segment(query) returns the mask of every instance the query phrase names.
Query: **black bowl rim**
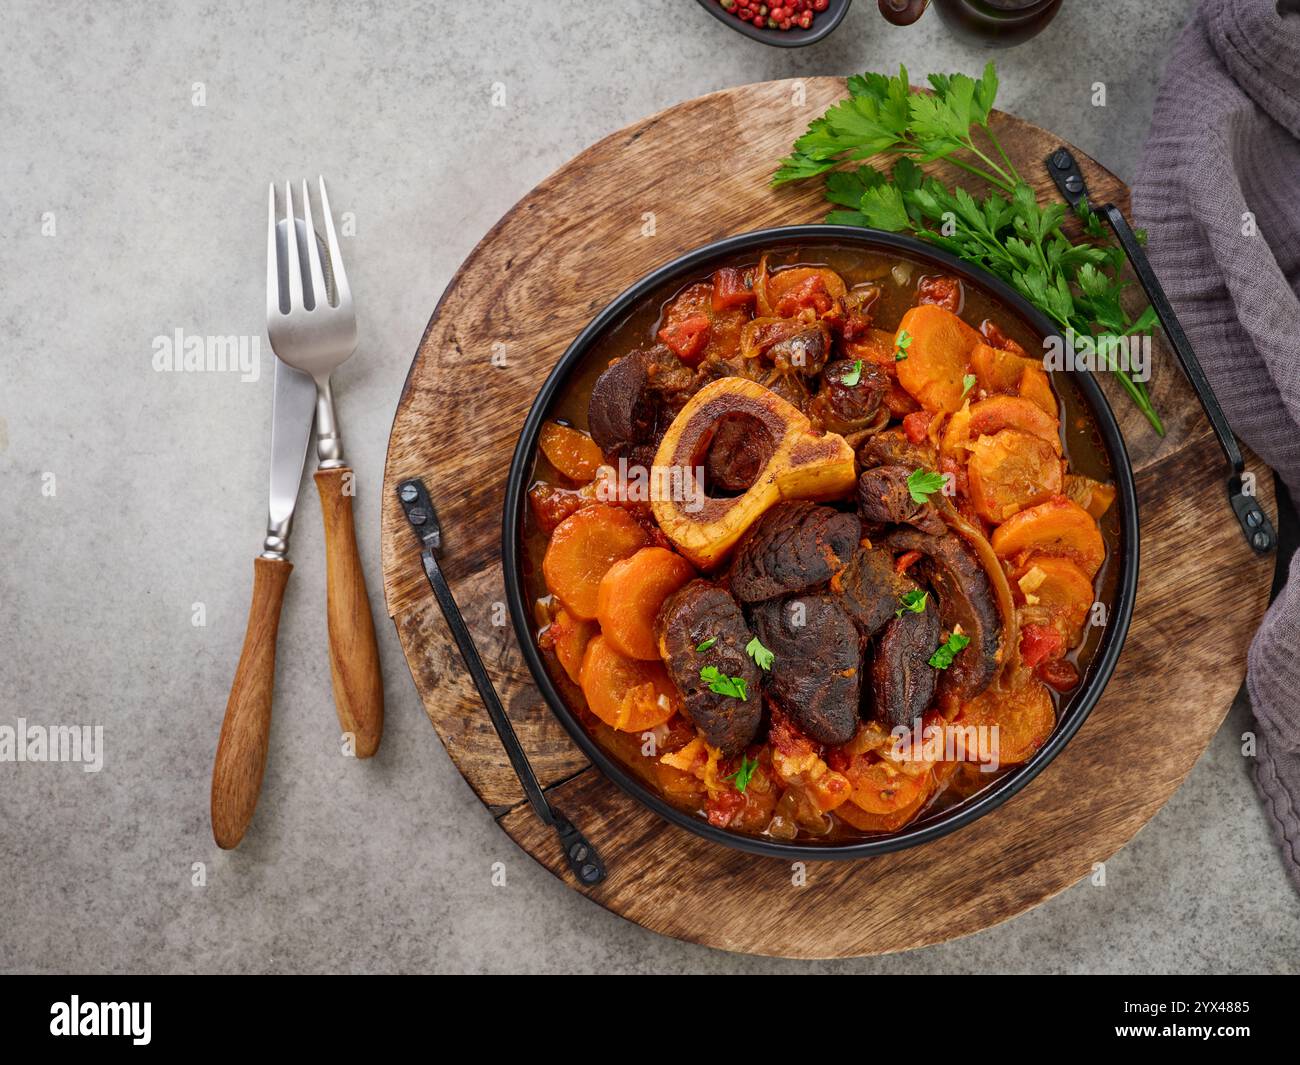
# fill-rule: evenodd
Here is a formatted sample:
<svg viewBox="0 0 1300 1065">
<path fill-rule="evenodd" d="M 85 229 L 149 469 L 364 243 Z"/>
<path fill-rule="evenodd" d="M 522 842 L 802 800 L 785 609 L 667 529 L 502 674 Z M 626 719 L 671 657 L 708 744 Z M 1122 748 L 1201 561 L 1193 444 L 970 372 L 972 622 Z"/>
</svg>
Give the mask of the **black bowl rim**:
<svg viewBox="0 0 1300 1065">
<path fill-rule="evenodd" d="M 810 29 L 793 29 L 785 31 L 754 27 L 751 23 L 742 22 L 720 7 L 718 0 L 696 0 L 712 16 L 748 38 L 770 46 L 789 48 L 803 47 L 814 44 L 823 39 L 836 29 L 847 13 L 853 0 L 831 0 L 832 6 L 825 12 L 820 13 Z"/>
<path fill-rule="evenodd" d="M 768 228 L 730 236 L 693 249 L 648 274 L 624 290 L 593 318 L 563 353 L 541 387 L 524 422 L 509 469 L 503 515 L 502 559 L 508 608 L 524 659 L 546 702 L 584 754 L 621 789 L 667 821 L 712 842 L 758 855 L 797 860 L 848 860 L 866 858 L 927 843 L 962 828 L 1002 805 L 1035 778 L 1079 730 L 1105 689 L 1117 663 L 1129 627 L 1135 599 L 1139 566 L 1138 506 L 1132 468 L 1117 421 L 1103 391 L 1089 372 L 1069 371 L 1094 416 L 1117 483 L 1121 523 L 1120 571 L 1114 607 L 1083 689 L 1075 698 L 1069 719 L 1059 724 L 1047 742 L 1026 762 L 996 780 L 990 787 L 929 824 L 848 844 L 788 843 L 726 831 L 665 802 L 604 751 L 570 710 L 554 684 L 537 649 L 519 570 L 522 509 L 541 425 L 553 399 L 572 367 L 584 357 L 596 339 L 647 295 L 679 276 L 684 280 L 693 271 L 713 261 L 776 244 L 841 241 L 893 250 L 944 268 L 1001 300 L 1046 338 L 1060 335 L 1047 318 L 1001 280 L 943 251 L 910 236 L 854 226 L 811 224 Z"/>
</svg>

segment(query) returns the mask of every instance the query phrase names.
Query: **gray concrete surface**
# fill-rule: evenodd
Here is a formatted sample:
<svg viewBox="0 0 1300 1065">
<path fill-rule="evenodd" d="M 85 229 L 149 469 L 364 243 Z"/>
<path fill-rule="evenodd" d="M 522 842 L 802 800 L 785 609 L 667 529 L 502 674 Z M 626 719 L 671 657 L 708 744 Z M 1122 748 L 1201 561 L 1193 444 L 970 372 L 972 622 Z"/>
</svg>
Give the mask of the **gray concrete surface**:
<svg viewBox="0 0 1300 1065">
<path fill-rule="evenodd" d="M 373 589 L 379 589 L 378 485 L 391 417 L 408 364 L 437 296 L 463 257 L 512 202 L 588 143 L 659 108 L 722 87 L 784 76 L 889 68 L 977 70 L 985 56 L 948 38 L 932 15 L 909 31 L 887 28 L 865 0 L 826 43 L 789 53 L 746 42 L 682 0 L 624 3 L 88 4 L 6 1 L 0 63 L 0 595 L 0 724 L 102 724 L 105 765 L 0 764 L 0 971 L 653 971 L 1062 972 L 1287 970 L 1300 958 L 1300 906 L 1282 871 L 1237 746 L 1248 719 L 1238 709 L 1172 801 L 1109 866 L 1105 888 L 1085 882 L 1009 924 L 936 948 L 878 960 L 811 965 L 734 956 L 654 936 L 599 909 L 540 870 L 496 828 L 457 774 L 423 715 L 390 625 L 380 628 L 388 688 L 388 729 L 380 756 L 366 766 L 339 757 L 326 658 L 322 545 L 315 491 L 304 487 L 284 623 L 270 770 L 254 830 L 238 852 L 222 855 L 210 841 L 207 812 L 210 760 L 245 622 L 252 558 L 260 543 L 270 404 L 269 350 L 257 384 L 232 375 L 154 372 L 155 336 L 260 333 L 265 181 L 322 172 L 331 177 L 335 208 L 356 221 L 345 252 L 363 319 L 361 348 L 335 385 L 348 453 L 362 476 L 359 531 Z M 1059 132 L 1128 178 L 1134 171 L 1163 60 L 1192 0 L 1067 1 L 1058 22 L 1040 40 L 1000 56 L 1002 106 Z M 1108 107 L 1089 104 L 1094 81 L 1107 83 Z M 507 108 L 488 106 L 495 82 L 507 86 Z M 492 862 L 506 867 L 506 885 L 491 886 Z"/>
</svg>

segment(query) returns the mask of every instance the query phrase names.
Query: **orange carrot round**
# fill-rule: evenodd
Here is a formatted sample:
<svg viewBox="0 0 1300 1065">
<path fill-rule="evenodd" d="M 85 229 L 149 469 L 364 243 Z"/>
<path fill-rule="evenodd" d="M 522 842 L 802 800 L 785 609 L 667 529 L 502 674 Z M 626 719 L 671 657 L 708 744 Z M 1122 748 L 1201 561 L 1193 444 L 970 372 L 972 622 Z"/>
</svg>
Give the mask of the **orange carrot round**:
<svg viewBox="0 0 1300 1065">
<path fill-rule="evenodd" d="M 905 358 L 896 362 L 898 381 L 926 410 L 953 412 L 959 408 L 968 389 L 965 379 L 970 370 L 970 357 L 980 338 L 979 334 L 952 312 L 933 304 L 923 304 L 907 311 L 900 322 L 899 335 L 911 337 L 905 349 Z"/>
<path fill-rule="evenodd" d="M 1031 361 L 1024 369 L 1018 388 L 1019 397 L 1029 400 L 1053 418 L 1059 418 L 1059 404 L 1056 396 L 1052 389 L 1048 375 L 1041 365 Z"/>
<path fill-rule="evenodd" d="M 1092 582 L 1077 564 L 1064 557 L 1032 555 L 1011 573 L 1010 578 L 1014 594 L 1026 620 L 1050 623 L 1060 630 L 1068 647 L 1078 644 L 1084 625 L 1095 598 Z"/>
<path fill-rule="evenodd" d="M 1033 360 L 1021 354 L 994 347 L 986 343 L 977 343 L 972 351 L 971 362 L 979 387 L 989 394 L 1003 393 L 1014 394 L 1018 390 L 1025 368 L 1034 364 Z"/>
<path fill-rule="evenodd" d="M 977 513 L 991 523 L 1000 524 L 1026 507 L 1044 502 L 1062 491 L 1061 462 L 1049 444 L 1040 438 L 1017 430 L 1007 429 L 990 436 L 980 436 L 972 445 L 968 468 L 968 479 L 971 500 Z"/>
<path fill-rule="evenodd" d="M 884 814 L 868 812 L 852 801 L 843 804 L 835 808 L 835 814 L 852 827 L 861 831 L 874 832 L 895 832 L 914 818 L 925 803 L 928 796 L 923 790 L 908 804 L 894 811 Z"/>
<path fill-rule="evenodd" d="M 593 621 L 576 618 L 561 607 L 548 629 L 557 657 L 566 673 L 576 684 L 579 680 L 580 670 L 586 647 L 590 640 L 599 633 L 599 627 Z"/>
<path fill-rule="evenodd" d="M 654 728 L 668 721 L 680 707 L 680 696 L 661 662 L 640 661 L 621 655 L 603 635 L 594 638 L 587 645 L 580 673 L 581 686 L 590 710 L 606 724 L 619 731 L 636 732 Z"/>
<path fill-rule="evenodd" d="M 652 546 L 643 548 L 630 557 L 613 563 L 600 582 L 597 601 L 597 615 L 603 635 L 621 653 L 636 660 L 659 660 L 659 654 L 654 628 L 656 616 L 665 599 L 696 576 L 694 567 L 683 557 L 663 547 Z"/>
<path fill-rule="evenodd" d="M 880 815 L 896 814 L 917 803 L 927 795 L 930 780 L 928 774 L 917 776 L 902 772 L 888 761 L 870 759 L 863 755 L 854 758 L 844 774 L 849 779 L 852 789 L 849 800 L 865 813 Z"/>
<path fill-rule="evenodd" d="M 1076 562 L 1090 580 L 1095 576 L 1105 557 L 1105 545 L 1095 520 L 1082 507 L 1063 496 L 1057 496 L 1045 502 L 1021 511 L 1009 518 L 992 533 L 991 542 L 994 552 L 1002 559 L 1012 558 L 1026 551 L 1067 557 Z"/>
<path fill-rule="evenodd" d="M 555 529 L 543 560 L 543 572 L 547 588 L 575 618 L 591 620 L 596 619 L 599 585 L 605 574 L 614 563 L 630 556 L 649 542 L 649 534 L 626 510 L 597 504 L 583 508 L 561 522 Z"/>
<path fill-rule="evenodd" d="M 1055 725 L 1055 712 L 1048 689 L 1036 679 L 1028 678 L 1021 686 L 1008 689 L 989 688 L 963 707 L 958 719 L 959 724 L 997 728 L 990 736 L 990 742 L 995 735 L 998 765 L 1006 767 L 1024 762 L 1048 739 Z"/>
<path fill-rule="evenodd" d="M 993 435 L 1005 429 L 1013 429 L 1041 438 L 1052 446 L 1055 454 L 1060 455 L 1062 450 L 1058 420 L 1029 399 L 1018 396 L 1005 396 L 999 395 L 988 398 L 972 405 L 970 411 L 970 432 L 975 435 Z"/>
<path fill-rule="evenodd" d="M 539 439 L 539 447 L 552 466 L 568 479 L 578 483 L 586 483 L 592 481 L 604 459 L 599 447 L 591 437 L 579 430 L 552 422 L 546 422 L 542 428 Z"/>
</svg>

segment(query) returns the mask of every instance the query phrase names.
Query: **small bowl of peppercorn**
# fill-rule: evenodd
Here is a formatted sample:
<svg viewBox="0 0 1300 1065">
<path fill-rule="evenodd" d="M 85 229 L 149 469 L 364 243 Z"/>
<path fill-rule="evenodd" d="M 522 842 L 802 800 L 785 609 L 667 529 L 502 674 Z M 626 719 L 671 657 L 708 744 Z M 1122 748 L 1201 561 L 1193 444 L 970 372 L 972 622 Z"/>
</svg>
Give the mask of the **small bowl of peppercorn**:
<svg viewBox="0 0 1300 1065">
<path fill-rule="evenodd" d="M 746 36 L 766 44 L 781 47 L 800 47 L 813 44 L 830 34 L 840 24 L 852 0 L 737 0 L 698 0 L 701 6 L 720 21 Z"/>
</svg>

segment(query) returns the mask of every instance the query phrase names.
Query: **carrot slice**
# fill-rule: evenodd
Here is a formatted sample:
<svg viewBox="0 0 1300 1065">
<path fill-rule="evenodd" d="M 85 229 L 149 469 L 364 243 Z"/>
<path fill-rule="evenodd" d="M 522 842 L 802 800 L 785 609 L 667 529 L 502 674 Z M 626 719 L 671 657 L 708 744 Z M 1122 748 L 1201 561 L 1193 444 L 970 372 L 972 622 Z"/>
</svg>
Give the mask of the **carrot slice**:
<svg viewBox="0 0 1300 1065">
<path fill-rule="evenodd" d="M 659 660 L 659 653 L 654 629 L 656 616 L 665 599 L 696 576 L 694 568 L 686 559 L 667 548 L 653 546 L 643 548 L 630 557 L 614 563 L 601 580 L 598 591 L 597 615 L 604 637 L 621 653 L 636 660 Z"/>
<path fill-rule="evenodd" d="M 1064 494 L 1084 508 L 1095 519 L 1100 519 L 1114 502 L 1118 491 L 1113 484 L 1099 482 L 1086 476 L 1069 474 L 1064 477 Z"/>
<path fill-rule="evenodd" d="M 932 303 L 908 309 L 900 322 L 899 333 L 906 332 L 912 339 L 906 350 L 906 358 L 896 363 L 899 384 L 927 410 L 953 412 L 960 407 L 967 389 L 964 379 L 970 370 L 971 353 L 980 341 L 979 334 L 952 312 Z"/>
<path fill-rule="evenodd" d="M 852 801 L 835 808 L 835 814 L 849 825 L 861 831 L 874 832 L 892 832 L 901 828 L 915 817 L 925 803 L 928 797 L 927 793 L 921 793 L 911 803 L 891 813 L 885 814 L 871 813 L 864 810 Z"/>
<path fill-rule="evenodd" d="M 609 506 L 596 505 L 583 508 L 561 522 L 555 529 L 543 560 L 543 574 L 548 589 L 575 618 L 592 620 L 597 617 L 599 585 L 605 574 L 614 563 L 633 554 L 650 540 L 644 528 L 627 511 Z"/>
<path fill-rule="evenodd" d="M 1060 455 L 1062 450 L 1057 419 L 1044 411 L 1031 400 L 1016 396 L 994 396 L 971 405 L 970 432 L 974 435 L 993 435 L 1005 429 L 1015 429 L 1043 439 L 1052 446 L 1056 454 Z"/>
<path fill-rule="evenodd" d="M 1018 391 L 1025 369 L 1037 365 L 1024 355 L 991 346 L 985 343 L 977 343 L 972 352 L 971 365 L 980 388 L 989 393 L 1014 394 Z"/>
<path fill-rule="evenodd" d="M 972 446 L 967 472 L 971 499 L 977 513 L 992 524 L 999 524 L 1027 507 L 1044 502 L 1062 491 L 1061 462 L 1048 443 L 1041 438 L 1008 428 L 992 436 L 980 436 Z"/>
<path fill-rule="evenodd" d="M 668 721 L 680 707 L 680 697 L 662 663 L 636 660 L 620 654 L 604 636 L 597 636 L 588 643 L 580 672 L 580 682 L 590 710 L 607 725 L 619 731 L 636 732 L 654 728 Z"/>
<path fill-rule="evenodd" d="M 579 430 L 552 422 L 546 422 L 542 428 L 539 439 L 539 446 L 548 461 L 564 476 L 575 482 L 586 483 L 591 481 L 604 460 L 601 450 L 591 437 Z"/>
<path fill-rule="evenodd" d="M 560 609 L 548 629 L 557 657 L 569 678 L 578 684 L 582 661 L 587 644 L 599 633 L 599 627 L 592 621 L 575 618 L 566 610 Z"/>
<path fill-rule="evenodd" d="M 1092 582 L 1076 563 L 1066 558 L 1034 554 L 1030 556 L 1011 573 L 1011 585 L 1017 601 L 1022 604 L 1022 612 L 1029 621 L 1046 621 L 1060 630 L 1068 648 L 1079 642 L 1084 624 L 1095 598 Z"/>
<path fill-rule="evenodd" d="M 860 359 L 880 365 L 891 376 L 896 375 L 895 334 L 877 328 L 873 328 L 865 335 L 843 343 L 845 358 L 851 361 Z"/>
<path fill-rule="evenodd" d="M 958 720 L 960 724 L 997 728 L 990 735 L 990 747 L 996 739 L 997 760 L 1001 767 L 1023 763 L 1048 739 L 1055 725 L 1055 712 L 1048 689 L 1036 679 L 1029 678 L 1019 687 L 1007 689 L 989 688 L 963 707 Z"/>
<path fill-rule="evenodd" d="M 1029 400 L 1053 418 L 1059 418 L 1059 406 L 1057 398 L 1053 391 L 1046 371 L 1037 363 L 1031 361 L 1024 368 L 1018 387 L 1020 397 Z"/>
<path fill-rule="evenodd" d="M 1002 559 L 1012 558 L 1026 551 L 1067 557 L 1076 562 L 1089 579 L 1095 576 L 1106 555 L 1105 545 L 1095 520 L 1082 507 L 1063 496 L 1056 496 L 1048 501 L 1026 509 L 1010 517 L 993 532 L 991 542 L 994 552 Z"/>
<path fill-rule="evenodd" d="M 969 402 L 947 417 L 940 440 L 939 453 L 941 457 L 954 459 L 960 464 L 965 464 L 970 448 L 970 415 Z"/>
<path fill-rule="evenodd" d="M 923 799 L 929 790 L 930 778 L 928 774 L 914 775 L 904 773 L 887 761 L 873 760 L 863 756 L 854 757 L 844 774 L 851 784 L 850 801 L 866 813 L 881 815 L 896 814 Z"/>
</svg>

